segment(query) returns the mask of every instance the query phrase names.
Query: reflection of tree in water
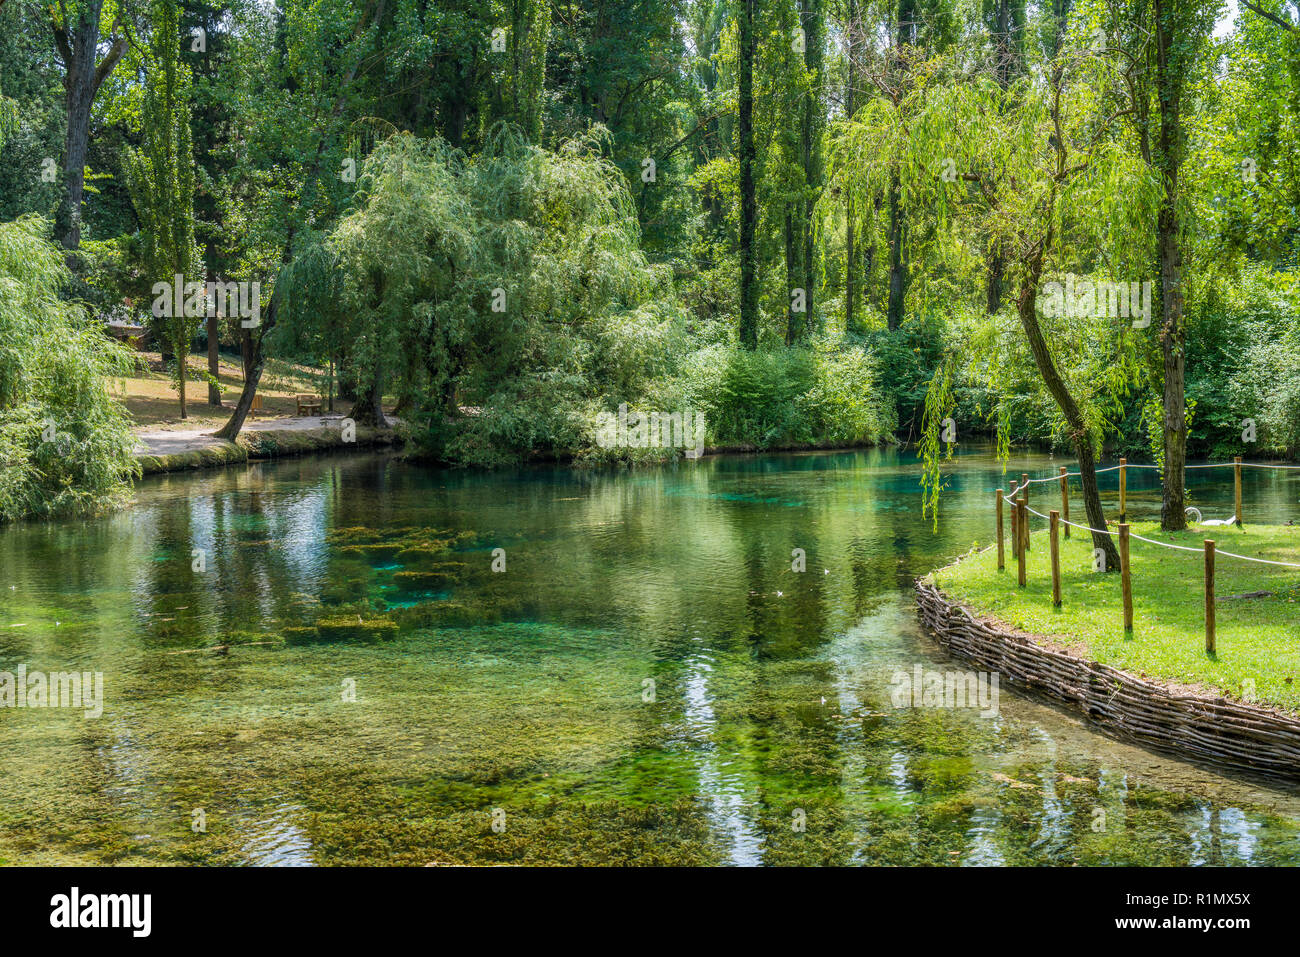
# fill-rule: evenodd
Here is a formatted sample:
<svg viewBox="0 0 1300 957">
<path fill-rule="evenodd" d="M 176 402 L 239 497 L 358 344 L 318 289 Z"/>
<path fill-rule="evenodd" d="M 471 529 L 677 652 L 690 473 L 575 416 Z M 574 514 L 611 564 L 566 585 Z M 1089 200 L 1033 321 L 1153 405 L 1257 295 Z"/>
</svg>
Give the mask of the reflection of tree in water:
<svg viewBox="0 0 1300 957">
<path fill-rule="evenodd" d="M 498 775 L 484 788 L 533 812 L 538 766 L 563 776 L 565 750 L 595 741 L 606 758 L 573 774 L 575 791 L 557 790 L 564 813 L 540 817 L 566 848 L 590 845 L 592 817 L 570 812 L 587 788 L 633 809 L 679 807 L 644 819 L 655 840 L 671 841 L 675 821 L 704 834 L 709 860 L 781 863 L 1230 863 L 1300 859 L 1293 818 L 1228 805 L 1240 792 L 1207 788 L 1212 800 L 1134 785 L 1126 768 L 1044 757 L 1039 729 L 1060 730 L 1048 715 L 981 720 L 964 711 L 891 708 L 887 673 L 926 655 L 910 616 L 911 575 L 968 544 L 985 527 L 986 498 L 949 500 L 951 522 L 933 537 L 906 505 L 916 489 L 894 471 L 858 469 L 866 459 L 849 452 L 830 467 L 737 459 L 622 473 L 540 468 L 497 474 L 439 471 L 368 456 L 315 457 L 153 483 L 130 520 L 9 535 L 0 545 L 17 584 L 42 575 L 88 594 L 66 595 L 99 630 L 96 649 L 125 651 L 127 662 L 114 677 L 127 719 L 80 729 L 78 772 L 113 800 L 81 798 L 76 807 L 124 832 L 166 834 L 178 798 L 296 802 L 329 811 L 400 778 L 426 758 L 368 737 L 378 728 L 417 727 L 411 745 L 425 745 L 448 727 L 477 744 L 465 752 Z M 335 587 L 378 598 L 395 562 L 343 555 L 329 536 L 358 527 L 389 543 L 412 530 L 473 531 L 482 540 L 455 555 L 468 564 L 450 599 L 536 628 L 499 628 L 477 620 L 466 627 L 408 631 L 392 646 L 253 649 L 224 658 L 186 652 L 234 631 L 297 619 L 301 601 Z M 350 731 L 373 748 L 356 781 L 314 780 L 309 764 L 342 754 L 348 731 L 309 706 L 301 720 L 265 717 L 263 693 L 241 695 L 240 687 L 296 689 L 305 675 L 342 661 L 375 669 L 424 704 L 421 682 L 436 674 L 447 709 L 433 718 L 371 684 L 366 689 L 384 719 Z M 278 764 L 239 781 L 246 794 L 222 793 L 224 768 L 263 727 Z M 428 807 L 403 784 L 389 794 L 394 841 L 414 841 L 400 829 Z M 461 787 L 478 765 L 442 755 L 430 779 Z M 48 637 L 20 628 L 5 637 L 6 654 L 44 653 Z M 577 685 L 593 693 L 538 710 L 536 697 Z M 50 799 L 50 785 L 28 782 L 5 793 Z M 490 573 L 490 547 L 507 547 L 509 573 Z M 452 702 L 468 693 L 491 714 L 458 710 Z M 206 573 L 190 570 L 193 547 L 208 548 Z M 793 547 L 806 549 L 807 572 L 790 570 Z M 640 702 L 644 677 L 656 681 L 656 701 Z M 320 836 L 338 846 L 339 825 L 326 823 Z M 1106 830 L 1091 830 L 1096 808 L 1106 811 Z M 792 828 L 796 807 L 806 813 L 807 832 Z M 471 835 L 479 805 L 462 822 Z"/>
</svg>

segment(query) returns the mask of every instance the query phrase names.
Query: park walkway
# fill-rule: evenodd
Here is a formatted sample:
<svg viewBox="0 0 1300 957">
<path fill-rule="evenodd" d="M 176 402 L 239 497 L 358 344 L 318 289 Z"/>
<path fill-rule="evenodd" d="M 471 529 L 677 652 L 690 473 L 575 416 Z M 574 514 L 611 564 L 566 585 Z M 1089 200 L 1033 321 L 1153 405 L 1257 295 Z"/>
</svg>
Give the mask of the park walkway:
<svg viewBox="0 0 1300 957">
<path fill-rule="evenodd" d="M 155 456 L 170 455 L 216 448 L 224 445 L 224 440 L 217 438 L 210 429 L 165 429 L 154 427 L 136 429 L 138 441 L 136 453 Z M 244 432 L 299 432 L 335 426 L 343 417 L 341 413 L 322 416 L 289 416 L 245 421 Z"/>
</svg>

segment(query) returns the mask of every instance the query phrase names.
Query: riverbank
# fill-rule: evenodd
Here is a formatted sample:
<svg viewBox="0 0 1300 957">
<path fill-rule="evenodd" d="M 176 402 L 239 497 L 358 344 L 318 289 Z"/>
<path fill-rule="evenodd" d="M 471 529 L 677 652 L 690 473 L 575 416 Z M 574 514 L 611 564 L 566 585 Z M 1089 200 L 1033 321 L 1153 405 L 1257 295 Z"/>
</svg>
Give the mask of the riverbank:
<svg viewBox="0 0 1300 957">
<path fill-rule="evenodd" d="M 917 530 L 915 458 L 898 448 L 820 455 L 741 457 L 644 474 L 545 469 L 435 471 L 361 453 L 310 456 L 142 482 L 129 511 L 67 523 L 17 523 L 0 536 L 5 581 L 4 670 L 103 672 L 103 717 L 94 721 L 64 708 L 17 708 L 0 720 L 0 746 L 10 758 L 0 784 L 0 857 L 19 864 L 194 865 L 495 863 L 941 865 L 1293 865 L 1300 861 L 1300 793 L 1246 782 L 1117 741 L 1070 714 L 1004 688 L 995 721 L 974 710 L 893 706 L 894 673 L 946 668 L 936 646 L 917 641 L 911 580 L 963 552 L 987 525 L 989 495 L 1003 468 L 993 454 L 959 456 L 939 533 Z M 414 625 L 385 640 L 260 644 L 291 629 L 377 617 L 381 605 L 395 621 L 459 605 L 464 618 Z M 419 535 L 455 542 L 456 574 L 441 584 L 413 573 L 436 573 L 444 557 L 413 547 Z M 794 573 L 788 556 L 794 544 L 807 551 L 808 573 Z M 1230 825 L 1251 841 L 1211 840 L 1211 829 Z M 485 808 L 507 811 L 507 831 L 493 833 Z M 195 835 L 189 810 L 205 808 L 207 832 Z M 1040 456 L 1014 465 L 1044 472 L 1052 463 Z M 791 829 L 793 808 L 806 811 L 806 832 Z M 1260 514 L 1284 499 L 1249 498 Z M 503 548 L 506 572 L 493 572 L 494 548 Z M 1051 839 L 1037 825 L 1050 813 Z"/>
<path fill-rule="evenodd" d="M 1249 562 L 1221 555 L 1217 564 L 1217 652 L 1205 651 L 1202 557 L 1199 552 L 1173 550 L 1134 540 L 1131 555 L 1134 629 L 1125 633 L 1119 575 L 1092 572 L 1091 538 L 1077 535 L 1061 543 L 1062 608 L 1052 607 L 1049 545 L 1046 532 L 1038 532 L 1027 557 L 1028 586 L 1019 589 L 1009 552 L 1006 571 L 998 572 L 996 549 L 976 552 L 917 581 L 921 619 L 951 651 L 1080 709 L 1089 719 L 1115 733 L 1155 747 L 1242 768 L 1300 776 L 1300 569 Z M 1195 529 L 1181 533 L 1161 533 L 1157 525 L 1135 525 L 1138 535 L 1190 548 L 1211 536 L 1222 551 L 1278 562 L 1300 563 L 1300 526 Z"/>
<path fill-rule="evenodd" d="M 346 448 L 384 447 L 402 443 L 401 435 L 396 428 L 381 429 L 360 425 L 345 433 L 342 427 L 343 417 L 336 415 L 270 419 L 247 422 L 234 442 L 219 438 L 206 430 L 140 430 L 136 458 L 144 475 L 224 466 L 254 460 L 262 460 Z"/>
</svg>

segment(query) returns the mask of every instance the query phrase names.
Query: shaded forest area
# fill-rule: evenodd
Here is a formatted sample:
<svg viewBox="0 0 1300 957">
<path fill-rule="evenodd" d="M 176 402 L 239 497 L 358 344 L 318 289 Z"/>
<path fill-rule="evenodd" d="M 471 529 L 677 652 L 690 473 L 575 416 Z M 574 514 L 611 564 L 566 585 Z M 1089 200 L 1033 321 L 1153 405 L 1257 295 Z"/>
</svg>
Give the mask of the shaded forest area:
<svg viewBox="0 0 1300 957">
<path fill-rule="evenodd" d="M 757 448 L 920 442 L 932 505 L 944 451 L 967 437 L 1049 444 L 1079 457 L 1089 518 L 1097 499 L 1092 463 L 1105 450 L 1165 464 L 1165 527 L 1182 527 L 1184 457 L 1294 456 L 1300 447 L 1300 324 L 1295 307 L 1296 116 L 1300 105 L 1300 32 L 1295 4 L 1145 0 L 738 0 L 234 2 L 7 0 L 0 7 L 0 446 L 6 463 L 0 515 L 84 508 L 119 493 L 131 472 L 129 420 L 96 383 L 120 375 L 133 356 L 97 332 L 106 319 L 147 328 L 174 377 L 178 404 L 222 401 L 213 379 L 187 383 L 179 360 L 192 351 L 239 356 L 246 383 L 223 434 L 239 433 L 269 357 L 304 364 L 359 422 L 401 417 L 418 452 L 441 462 L 495 465 L 543 454 L 593 461 L 670 459 L 682 449 L 598 441 L 599 422 L 626 409 L 703 416 L 709 445 Z M 159 288 L 173 280 L 257 288 L 257 321 L 233 309 L 161 310 Z"/>
</svg>

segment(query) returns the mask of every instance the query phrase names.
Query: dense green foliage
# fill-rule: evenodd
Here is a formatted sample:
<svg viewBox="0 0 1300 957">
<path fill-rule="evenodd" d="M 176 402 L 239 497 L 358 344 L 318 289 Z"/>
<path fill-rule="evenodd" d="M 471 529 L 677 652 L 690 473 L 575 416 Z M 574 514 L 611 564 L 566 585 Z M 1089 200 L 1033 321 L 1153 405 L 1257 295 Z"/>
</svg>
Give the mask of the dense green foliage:
<svg viewBox="0 0 1300 957">
<path fill-rule="evenodd" d="M 892 425 L 877 396 L 874 363 L 865 351 L 824 343 L 816 350 L 774 350 L 756 355 L 737 353 L 721 330 L 694 334 L 674 296 L 669 269 L 651 264 L 640 248 L 636 211 L 622 173 L 601 156 L 599 137 L 574 140 L 554 152 L 530 144 L 511 127 L 502 127 L 479 154 L 470 159 L 441 141 L 395 136 L 379 146 L 367 161 L 353 209 L 328 237 L 320 238 L 282 276 L 280 336 L 301 344 L 320 340 L 324 314 L 362 381 L 381 381 L 416 422 L 415 437 L 426 452 L 455 461 L 492 464 L 526 451 L 556 454 L 592 446 L 595 415 L 624 405 L 669 412 L 691 409 L 704 415 L 710 443 L 762 447 L 803 443 L 877 441 Z"/>
<path fill-rule="evenodd" d="M 709 445 L 761 447 L 920 440 L 938 492 L 939 425 L 951 417 L 960 436 L 1110 450 L 1161 461 L 1167 435 L 1178 437 L 1185 392 L 1190 456 L 1295 455 L 1300 444 L 1293 216 L 1300 180 L 1291 162 L 1300 108 L 1300 31 L 1242 8 L 1233 22 L 1215 0 L 1164 0 L 1152 7 L 1088 0 L 1033 6 L 1013 0 L 795 0 L 741 5 L 719 0 L 596 0 L 560 5 L 532 0 L 196 2 L 122 0 L 97 7 L 105 78 L 93 93 L 81 246 L 62 294 L 105 314 L 145 320 L 151 285 L 181 271 L 203 280 L 261 282 L 269 321 L 252 331 L 227 316 L 209 326 L 209 339 L 239 349 L 253 390 L 267 358 L 299 361 L 359 420 L 398 414 L 426 457 L 488 465 L 536 455 L 659 459 L 672 452 L 599 446 L 597 422 L 620 408 L 703 415 Z M 66 191 L 55 170 L 69 119 L 61 20 L 32 0 L 0 6 L 0 218 L 55 214 Z M 1103 313 L 1043 312 L 1051 282 L 1151 282 L 1152 324 L 1135 328 Z M 196 322 L 160 329 L 170 354 L 191 349 Z M 1169 375 L 1171 352 L 1185 362 L 1185 389 Z"/>
<path fill-rule="evenodd" d="M 122 497 L 129 489 L 128 479 L 138 471 L 132 456 L 135 442 L 125 410 L 106 390 L 107 381 L 130 371 L 135 363 L 132 354 L 104 337 L 99 327 L 79 306 L 63 301 L 58 293 L 67 280 L 67 269 L 56 246 L 51 242 L 49 222 L 26 216 L 13 223 L 0 224 L 0 522 L 27 515 L 89 513 Z"/>
</svg>

